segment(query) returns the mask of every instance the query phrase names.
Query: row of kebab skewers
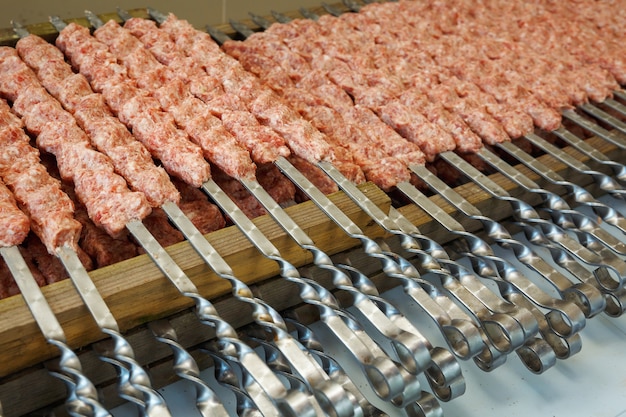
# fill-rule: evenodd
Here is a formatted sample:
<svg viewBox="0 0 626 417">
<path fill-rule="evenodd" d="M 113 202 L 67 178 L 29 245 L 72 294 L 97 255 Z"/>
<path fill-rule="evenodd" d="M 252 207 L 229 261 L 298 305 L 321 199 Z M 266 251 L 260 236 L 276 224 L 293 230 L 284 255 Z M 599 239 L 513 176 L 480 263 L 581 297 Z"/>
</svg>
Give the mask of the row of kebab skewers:
<svg viewBox="0 0 626 417">
<path fill-rule="evenodd" d="M 480 30 L 483 41 L 491 28 L 464 4 L 401 2 L 368 6 L 355 13 L 269 26 L 267 30 L 241 42 L 226 41 L 223 52 L 209 35 L 172 16 L 153 15 L 160 22 L 129 17 L 123 26 L 89 16 L 96 30 L 52 20 L 59 31 L 55 46 L 18 28 L 21 38 L 15 48 L 0 49 L 2 112 L 2 179 L 6 187 L 7 224 L 4 249 L 24 243 L 30 225 L 51 256 L 58 256 L 100 326 L 118 345 L 101 355 L 121 373 L 120 393 L 149 415 L 168 415 L 167 407 L 147 381 L 102 300 L 85 290 L 93 287 L 79 258 L 81 229 L 72 209 L 85 208 L 81 236 L 93 233 L 89 250 L 100 266 L 115 260 L 104 242 L 119 242 L 120 253 L 128 253 L 128 231 L 183 294 L 195 300 L 200 320 L 216 328 L 216 340 L 209 351 L 223 373 L 219 379 L 236 395 L 240 411 L 254 409 L 265 415 L 355 415 L 379 411 L 355 387 L 333 381 L 319 364 L 333 360 L 290 334 L 285 320 L 237 278 L 201 234 L 224 226 L 224 216 L 198 191 L 200 187 L 267 257 L 280 263 L 282 277 L 300 287 L 302 301 L 318 309 L 324 325 L 359 363 L 375 395 L 386 404 L 422 416 L 442 413 L 434 397 L 421 389 L 417 377 L 424 372 L 435 396 L 448 401 L 464 392 L 464 382 L 453 355 L 433 345 L 391 305 L 380 297 L 364 275 L 347 265 L 336 266 L 279 207 L 297 198 L 310 198 L 351 237 L 361 240 L 365 253 L 380 262 L 383 270 L 402 284 L 409 302 L 417 305 L 437 324 L 455 357 L 474 360 L 483 370 L 494 369 L 514 350 L 529 368 L 538 373 L 580 350 L 579 332 L 588 318 L 605 311 L 617 316 L 623 312 L 624 244 L 591 220 L 570 209 L 565 201 L 533 184 L 480 144 L 495 145 L 537 168 L 537 162 L 506 141 L 523 136 L 538 147 L 553 148 L 533 133 L 534 125 L 574 140 L 561 126 L 561 110 L 610 97 L 622 76 L 619 58 L 614 54 L 591 55 L 602 48 L 583 48 L 558 60 L 559 75 L 578 81 L 570 87 L 551 78 L 527 75 L 548 65 L 542 53 L 518 41 L 525 34 L 511 33 L 511 39 L 468 44 L 467 36 Z M 456 148 L 466 159 L 490 163 L 544 198 L 551 221 L 539 217 L 530 206 L 485 181 L 480 184 L 511 203 L 531 242 L 545 247 L 573 278 L 560 273 L 442 183 L 423 164 L 439 156 L 472 177 L 473 168 L 451 151 Z M 303 381 L 305 388 L 289 390 L 221 317 L 170 258 L 155 238 L 183 234 L 213 269 L 232 284 L 234 296 L 252 306 L 262 336 L 254 340 L 268 351 L 282 354 L 291 366 L 291 381 Z M 460 250 L 471 258 L 471 269 L 451 260 L 445 251 L 396 212 L 380 213 L 354 185 L 368 179 L 386 190 L 399 190 L 468 244 Z M 332 273 L 334 287 L 352 294 L 358 320 L 345 312 L 324 286 L 300 276 L 239 209 L 250 217 L 267 211 L 300 245 L 314 254 L 315 265 Z M 489 237 L 555 286 L 562 300 L 547 295 L 510 263 L 495 255 L 483 238 L 470 234 L 412 185 L 423 181 L 470 217 L 481 221 Z M 324 196 L 340 188 L 356 200 L 372 218 L 402 241 L 403 254 L 395 254 L 366 236 Z M 79 368 L 64 363 L 59 374 L 78 400 L 67 407 L 76 415 L 107 415 L 92 389 L 85 390 Z M 623 217 L 571 184 L 577 202 L 586 204 L 623 234 Z M 369 321 L 396 349 L 386 352 L 360 327 L 359 320 Z M 620 182 L 583 166 L 614 196 L 624 195 Z M 45 336 L 66 351 L 61 331 L 43 328 Z M 444 17 L 437 31 L 420 32 L 420 22 L 436 21 L 435 16 Z M 469 65 L 446 61 L 450 48 L 463 46 L 454 56 L 468 58 Z M 200 396 L 208 389 L 188 368 L 181 376 L 194 381 Z M 502 298 L 489 291 L 475 275 L 497 282 Z M 22 256 L 2 251 L 10 267 Z M 235 367 L 243 376 L 237 382 L 225 376 Z M 184 357 L 186 351 L 169 339 L 176 356 Z M 16 211 L 11 192 L 28 218 Z M 203 412 L 224 412 L 213 403 Z M 556 5 L 544 6 L 547 19 Z M 612 43 L 600 34 L 595 43 Z M 150 216 L 158 223 L 150 234 Z"/>
</svg>

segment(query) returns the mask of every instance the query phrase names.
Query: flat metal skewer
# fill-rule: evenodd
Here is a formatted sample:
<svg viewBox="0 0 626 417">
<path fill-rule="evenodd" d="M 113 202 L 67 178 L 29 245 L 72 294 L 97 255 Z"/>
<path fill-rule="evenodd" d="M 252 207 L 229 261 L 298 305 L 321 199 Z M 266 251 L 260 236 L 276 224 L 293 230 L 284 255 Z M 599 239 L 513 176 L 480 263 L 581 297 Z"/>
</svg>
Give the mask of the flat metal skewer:
<svg viewBox="0 0 626 417">
<path fill-rule="evenodd" d="M 83 372 L 79 358 L 67 344 L 66 335 L 31 273 L 18 248 L 12 246 L 0 248 L 0 253 L 12 274 L 29 309 L 47 342 L 57 347 L 61 354 L 59 359 L 58 370 L 50 370 L 51 374 L 64 382 L 68 390 L 68 395 L 65 406 L 69 414 L 73 416 L 98 417 L 110 417 L 111 415 L 99 402 L 97 391 L 94 385 Z"/>
<path fill-rule="evenodd" d="M 322 320 L 360 363 L 364 372 L 376 393 L 382 398 L 390 401 L 401 395 L 405 389 L 405 382 L 398 369 L 388 357 L 374 357 L 370 346 L 365 345 L 345 322 L 346 318 L 334 299 L 325 298 L 322 296 L 328 292 L 316 282 L 301 277 L 295 267 L 280 255 L 278 250 L 226 195 L 213 180 L 211 180 L 202 185 L 203 190 L 227 213 L 242 232 L 257 248 L 264 256 L 277 262 L 281 268 L 281 277 L 298 285 L 301 297 L 305 303 L 309 303 L 320 309 Z"/>
<path fill-rule="evenodd" d="M 483 348 L 482 338 L 476 333 L 477 328 L 468 316 L 454 305 L 446 296 L 436 298 L 445 304 L 445 311 L 439 306 L 437 302 L 433 303 L 428 294 L 421 286 L 426 286 L 429 290 L 439 292 L 431 284 L 422 280 L 415 269 L 409 277 L 402 269 L 395 260 L 383 251 L 377 243 L 363 234 L 361 230 L 322 193 L 300 173 L 286 160 L 282 158 L 275 162 L 278 168 L 308 195 L 310 199 L 351 237 L 361 240 L 366 254 L 380 261 L 384 270 L 389 276 L 400 279 L 408 295 L 413 298 L 415 303 L 427 313 L 437 324 L 451 347 L 459 357 L 472 357 L 479 353 Z M 457 320 L 454 325 L 451 315 Z"/>
<path fill-rule="evenodd" d="M 505 142 L 497 145 L 499 149 L 501 149 L 518 160 L 522 163 L 547 180 L 557 185 L 563 186 L 574 199 L 578 203 L 588 207 L 595 213 L 602 218 L 605 223 L 614 227 L 623 234 L 626 235 L 626 218 L 613 208 L 606 204 L 597 200 L 589 191 L 578 185 L 566 180 L 542 163 L 529 155 L 510 142 Z"/>
<path fill-rule="evenodd" d="M 626 140 L 623 135 L 626 133 L 626 124 L 620 120 L 591 104 L 584 104 L 580 106 L 583 111 L 617 129 L 617 131 L 608 131 L 592 121 L 580 115 L 573 110 L 567 110 L 563 111 L 563 115 L 571 121 L 583 128 L 614 145 L 622 149 L 626 149 Z M 625 106 L 613 99 L 606 99 L 602 104 L 621 113 L 625 110 Z M 624 97 L 623 93 L 619 91 L 613 92 L 620 97 Z"/>
<path fill-rule="evenodd" d="M 533 133 L 528 133 L 523 137 L 531 143 L 557 159 L 561 162 L 581 173 L 591 176 L 602 190 L 617 198 L 623 199 L 626 194 L 626 190 L 616 181 L 611 177 L 599 171 L 593 170 L 585 164 L 579 161 L 555 146 Z"/>
<path fill-rule="evenodd" d="M 170 416 L 169 411 L 162 398 L 151 386 L 149 376 L 135 360 L 133 349 L 120 332 L 117 322 L 82 264 L 72 243 L 51 243 L 55 247 L 47 249 L 61 261 L 74 286 L 78 292 L 91 315 L 102 332 L 109 337 L 113 345 L 111 349 L 99 352 L 100 359 L 113 365 L 119 374 L 119 391 L 121 395 L 132 399 L 144 414 L 150 416 Z M 33 159 L 27 159 L 31 155 L 38 159 L 38 152 L 33 149 L 29 151 L 25 149 L 23 153 L 12 152 L 11 164 L 22 158 L 21 163 L 29 165 Z M 36 203 L 46 207 L 55 207 L 55 194 L 46 195 L 37 198 L 47 198 Z M 22 194 L 22 199 L 28 200 L 28 194 Z M 42 164 L 40 173 L 47 172 Z M 72 216 L 72 212 L 68 211 L 65 218 Z M 21 63 L 24 69 L 28 69 L 25 63 Z M 17 96 L 20 91 L 13 91 Z M 59 188 L 58 192 L 63 193 Z M 37 164 L 42 163 L 37 160 Z"/>
<path fill-rule="evenodd" d="M 441 156 L 453 166 L 494 197 L 511 203 L 514 209 L 514 215 L 520 223 L 530 241 L 543 246 L 545 239 L 548 247 L 552 247 L 550 241 L 580 261 L 598 268 L 607 268 L 604 274 L 609 274 L 608 269 L 617 275 L 618 289 L 623 286 L 624 274 L 626 270 L 626 264 L 612 252 L 608 250 L 601 252 L 602 258 L 573 239 L 556 225 L 544 219 L 540 218 L 536 211 L 528 204 L 511 196 L 502 188 L 464 160 L 454 153 L 446 153 Z M 604 310 L 605 304 L 601 294 L 593 288 L 581 285 L 575 290 L 582 298 L 578 306 L 585 311 L 587 317 L 592 317 Z M 538 256 L 532 263 L 526 263 L 533 268 L 537 268 L 539 273 L 542 274 L 552 269 Z M 547 279 L 551 279 L 551 275 L 547 275 Z M 561 286 L 555 283 L 556 287 Z"/>
<path fill-rule="evenodd" d="M 623 164 L 613 160 L 575 135 L 571 132 L 561 126 L 557 129 L 551 132 L 556 136 L 560 138 L 568 144 L 586 156 L 591 160 L 598 164 L 607 166 L 612 170 L 616 178 L 622 182 L 626 181 L 626 166 Z M 590 129 L 593 129 L 592 133 L 601 138 L 606 140 L 607 137 L 612 137 L 611 132 L 608 131 L 597 125 L 593 125 Z M 574 110 L 566 110 L 564 114 L 568 114 Z"/>
<path fill-rule="evenodd" d="M 246 187 L 261 203 L 267 211 L 296 242 L 300 246 L 313 254 L 313 261 L 314 265 L 331 273 L 334 286 L 349 293 L 353 299 L 353 307 L 361 313 L 360 317 L 371 325 L 380 334 L 389 339 L 394 350 L 386 353 L 390 355 L 394 354 L 407 371 L 413 374 L 418 374 L 430 367 L 432 372 L 443 374 L 451 373 L 447 370 L 441 369 L 437 363 L 433 363 L 427 348 L 429 342 L 419 333 L 408 333 L 396 327 L 376 306 L 369 298 L 367 294 L 362 293 L 353 283 L 365 279 L 364 275 L 353 268 L 348 271 L 334 265 L 329 256 L 319 249 L 309 237 L 267 193 L 255 182 L 241 181 Z M 446 399 L 450 394 L 451 390 L 447 387 L 444 391 Z M 441 387 L 434 386 L 436 393 Z M 435 381 L 429 379 L 429 383 Z M 374 342 L 370 340 L 368 344 Z M 445 364 L 450 362 L 445 360 Z"/>
<path fill-rule="evenodd" d="M 252 306 L 254 312 L 253 316 L 255 321 L 273 335 L 273 339 L 283 355 L 294 364 L 294 368 L 303 378 L 324 407 L 333 409 L 327 411 L 340 416 L 348 416 L 353 414 L 345 394 L 341 394 L 341 388 L 334 385 L 324 373 L 320 366 L 307 355 L 304 348 L 298 345 L 288 332 L 280 314 L 265 302 L 253 296 L 252 292 L 244 282 L 235 277 L 233 271 L 186 217 L 175 204 L 167 203 L 162 207 L 168 216 L 185 236 L 207 264 L 222 278 L 230 282 L 233 289 L 233 295 L 238 299 Z M 258 182 L 251 180 L 245 180 L 250 190 L 262 190 Z M 119 8 L 117 13 L 124 21 L 131 18 L 130 14 Z M 99 25 L 101 24 L 92 17 L 93 24 Z"/>
<path fill-rule="evenodd" d="M 537 331 L 537 323 L 524 308 L 519 311 L 516 305 L 513 309 L 513 304 L 506 303 L 496 297 L 463 266 L 450 260 L 444 249 L 435 242 L 419 233 L 418 229 L 398 212 L 393 209 L 394 219 L 388 217 L 339 172 L 328 163 L 321 163 L 320 166 L 340 187 L 349 196 L 380 225 L 390 232 L 400 237 L 404 249 L 411 253 L 421 256 L 424 264 L 432 264 L 427 268 L 434 268 L 441 271 L 441 265 L 469 290 L 473 292 L 476 296 L 486 307 L 495 312 L 509 314 L 518 322 L 525 334 L 524 341 L 529 340 Z M 550 367 L 551 360 L 535 357 L 529 352 L 522 359 L 527 366 L 534 371 L 538 370 L 543 371 Z M 425 246 L 427 252 L 434 256 L 427 255 L 420 247 L 418 241 Z M 541 352 L 544 350 L 537 347 L 536 352 Z M 544 364 L 538 367 L 536 363 Z"/>
</svg>

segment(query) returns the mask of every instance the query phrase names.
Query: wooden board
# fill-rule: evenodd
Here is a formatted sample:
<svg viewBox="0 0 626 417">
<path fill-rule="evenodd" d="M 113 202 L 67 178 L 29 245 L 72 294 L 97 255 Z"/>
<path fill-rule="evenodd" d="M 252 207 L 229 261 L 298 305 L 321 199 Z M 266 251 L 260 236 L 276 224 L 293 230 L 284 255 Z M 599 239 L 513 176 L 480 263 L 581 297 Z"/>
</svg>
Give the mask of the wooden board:
<svg viewBox="0 0 626 417">
<path fill-rule="evenodd" d="M 162 274 L 148 256 L 144 255 L 94 271 L 90 275 L 123 331 L 160 317 L 165 317 L 192 306 L 193 301 L 180 295 L 175 288 Z M 18 370 L 57 355 L 57 350 L 47 345 L 21 297 L 15 296 L 0 302 L 0 376 L 5 376 Z M 250 284 L 277 275 L 279 271 L 277 263 L 262 256 L 236 227 L 228 227 L 207 235 L 207 239 L 225 259 L 239 278 Z M 91 318 L 70 281 L 66 280 L 44 287 L 44 294 L 65 330 L 70 346 L 75 348 L 87 345 L 104 337 Z M 311 202 L 305 202 L 286 210 L 320 248 L 331 253 L 342 251 L 359 244 L 358 240 L 349 238 Z M 219 277 L 208 267 L 186 241 L 167 248 L 170 255 L 194 282 L 203 296 L 214 298 L 230 292 L 230 285 Z M 253 220 L 259 229 L 269 238 L 287 260 L 297 266 L 305 265 L 312 260 L 310 253 L 295 245 L 280 227 L 266 215 Z M 351 200 L 341 193 L 336 193 L 329 198 L 368 235 L 379 237 L 384 235 L 383 230 L 373 223 Z M 370 183 L 361 188 L 377 205 L 384 209 L 390 207 L 390 201 L 386 194 Z"/>
</svg>

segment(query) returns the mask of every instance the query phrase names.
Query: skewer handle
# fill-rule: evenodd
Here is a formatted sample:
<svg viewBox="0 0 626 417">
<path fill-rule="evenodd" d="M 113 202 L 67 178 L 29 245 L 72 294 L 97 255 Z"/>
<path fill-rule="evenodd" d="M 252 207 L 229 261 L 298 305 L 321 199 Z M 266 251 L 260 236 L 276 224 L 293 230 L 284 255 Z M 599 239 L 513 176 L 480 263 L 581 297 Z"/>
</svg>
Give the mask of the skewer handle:
<svg viewBox="0 0 626 417">
<path fill-rule="evenodd" d="M 48 343 L 57 347 L 61 353 L 57 370 L 51 370 L 52 375 L 60 379 L 66 384 L 69 394 L 66 404 L 69 414 L 79 416 L 110 417 L 110 414 L 98 401 L 96 388 L 83 372 L 80 361 L 76 355 L 66 343 L 66 337 L 62 328 L 27 266 L 17 247 L 13 246 L 0 248 L 0 252 L 17 284 L 25 301 Z"/>
<path fill-rule="evenodd" d="M 73 283 L 98 326 L 103 329 L 110 329 L 119 332 L 119 327 L 114 317 L 98 291 L 74 250 L 68 246 L 64 245 L 57 249 L 57 255 L 63 264 Z"/>
</svg>

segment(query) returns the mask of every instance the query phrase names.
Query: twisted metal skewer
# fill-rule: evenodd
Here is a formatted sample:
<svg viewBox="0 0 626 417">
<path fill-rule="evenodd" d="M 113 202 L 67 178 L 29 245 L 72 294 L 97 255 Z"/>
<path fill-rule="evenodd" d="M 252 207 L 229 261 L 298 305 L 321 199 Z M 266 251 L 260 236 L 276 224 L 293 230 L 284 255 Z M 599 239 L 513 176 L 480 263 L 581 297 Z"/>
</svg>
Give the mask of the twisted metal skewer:
<svg viewBox="0 0 626 417">
<path fill-rule="evenodd" d="M 229 415 L 223 404 L 212 389 L 200 378 L 200 370 L 194 358 L 177 340 L 178 338 L 175 330 L 166 318 L 148 323 L 148 325 L 151 331 L 157 340 L 169 346 L 173 353 L 174 370 L 178 376 L 192 384 L 196 391 L 196 406 L 201 415 L 205 417 L 213 416 L 218 417 L 228 417 Z"/>
<path fill-rule="evenodd" d="M 81 363 L 78 357 L 67 344 L 66 337 L 61 326 L 42 293 L 17 247 L 0 247 L 0 254 L 5 261 L 20 290 L 21 294 L 48 343 L 54 346 L 61 352 L 56 369 L 50 370 L 51 374 L 64 382 L 67 388 L 68 393 L 65 405 L 68 412 L 71 416 L 84 417 L 111 417 L 110 413 L 100 404 L 95 386 L 83 372 Z"/>
<path fill-rule="evenodd" d="M 299 242 L 301 246 L 313 253 L 314 257 L 314 263 L 323 269 L 330 270 L 335 278 L 335 283 L 344 286 L 350 286 L 350 280 L 345 278 L 345 274 L 335 267 L 325 253 L 318 249 L 308 237 L 282 210 L 264 191 L 256 182 L 241 180 L 242 184 L 261 202 L 279 224 Z M 277 253 L 270 253 L 259 244 L 254 243 L 268 258 L 276 260 L 281 266 L 281 271 L 286 267 L 290 269 L 292 268 L 277 257 Z M 251 35 L 253 31 L 235 21 L 231 21 L 231 25 L 238 28 L 247 36 Z M 334 312 L 344 318 L 342 319 L 349 323 L 353 320 L 344 312 Z M 366 344 L 370 349 L 376 346 L 374 343 L 366 338 Z M 415 382 L 405 381 L 406 388 L 410 390 L 410 386 Z M 152 17 L 156 15 L 156 19 L 160 21 L 161 17 L 157 13 L 151 12 Z M 351 293 L 355 292 L 354 288 L 346 288 Z M 293 278 L 283 273 L 283 277 L 288 279 Z M 352 323 L 351 326 L 357 328 L 356 323 Z M 328 313 L 323 313 L 322 317 L 328 316 Z"/>
<path fill-rule="evenodd" d="M 277 262 L 280 267 L 280 274 L 283 279 L 295 283 L 300 290 L 300 297 L 305 303 L 315 306 L 320 312 L 323 322 L 332 329 L 337 338 L 359 361 L 375 391 L 381 398 L 389 400 L 402 395 L 408 381 L 404 381 L 395 364 L 386 357 L 374 357 L 369 347 L 359 340 L 346 323 L 352 321 L 339 307 L 333 296 L 324 288 L 316 282 L 302 277 L 294 266 L 281 256 L 279 251 L 223 192 L 214 182 L 203 184 L 204 189 L 217 205 L 230 215 L 233 221 L 264 256 Z"/>
<path fill-rule="evenodd" d="M 507 304 L 496 297 L 490 297 L 491 292 L 476 279 L 472 280 L 474 288 L 483 287 L 471 294 L 461 285 L 456 281 L 461 277 L 459 273 L 462 267 L 451 261 L 441 246 L 427 237 L 420 235 L 416 227 L 410 224 L 411 234 L 407 233 L 377 207 L 339 172 L 329 164 L 321 163 L 321 167 L 364 211 L 382 227 L 400 238 L 402 248 L 407 252 L 417 257 L 421 267 L 424 271 L 437 277 L 439 285 L 448 291 L 471 311 L 488 328 L 487 335 L 491 337 L 496 348 L 504 352 L 513 350 L 537 332 L 537 325 L 531 315 L 524 310 L 519 310 L 511 304 Z M 471 280 L 471 273 L 462 274 L 466 282 Z M 423 250 L 417 239 L 424 243 L 430 250 Z M 510 322 L 511 317 L 516 324 Z M 441 265 L 439 258 L 444 261 Z M 395 217 L 400 217 L 398 212 Z"/>
<path fill-rule="evenodd" d="M 432 307 L 434 307 L 431 303 L 431 309 L 429 313 L 432 317 L 438 317 L 435 319 L 442 319 L 445 321 L 440 325 L 448 326 L 451 320 L 447 314 L 441 311 L 433 312 Z M 230 21 L 231 25 L 237 30 L 245 36 L 249 36 L 253 34 L 252 30 L 246 26 L 235 21 Z M 210 34 L 220 42 L 225 42 L 230 38 L 222 32 L 211 27 L 208 28 Z M 465 325 L 470 333 L 474 332 L 474 336 L 468 339 L 474 339 L 473 348 L 469 350 L 473 353 L 479 343 L 475 343 L 476 339 L 475 331 L 470 328 L 474 324 L 470 324 L 469 320 L 463 319 L 461 321 L 465 321 Z M 457 341 L 467 339 L 464 335 L 460 338 L 456 336 L 455 340 Z M 282 162 L 286 164 L 286 166 L 293 168 L 283 157 Z M 463 349 L 466 354 L 468 350 Z M 274 164 L 278 164 L 277 160 Z M 438 305 L 435 309 L 439 308 Z M 267 22 L 263 23 L 267 25 Z"/>
<path fill-rule="evenodd" d="M 434 204 L 414 187 L 407 184 L 400 184 L 399 189 L 412 201 L 423 209 L 446 229 L 466 242 L 466 251 L 463 253 L 482 265 L 495 265 L 483 271 L 475 268 L 477 275 L 484 278 L 501 278 L 515 286 L 538 306 L 548 310 L 547 316 L 551 324 L 557 333 L 565 335 L 572 335 L 579 332 L 585 325 L 585 318 L 583 313 L 575 304 L 559 299 L 555 299 L 548 295 L 517 270 L 517 268 L 505 259 L 496 255 L 487 243 L 475 234 L 467 232 L 460 224 L 439 207 Z M 488 234 L 497 242 L 506 246 L 510 241 L 508 232 L 504 231 L 499 224 L 490 219 L 476 215 L 477 210 L 472 208 L 472 218 L 485 221 Z M 472 206 L 459 195 L 449 195 L 456 204 Z M 520 252 L 520 257 L 527 254 Z M 484 274 L 489 269 L 492 273 Z M 513 245 L 517 246 L 514 240 Z"/>
<path fill-rule="evenodd" d="M 552 251 L 564 251 L 553 255 L 561 258 L 569 254 L 581 262 L 596 268 L 597 275 L 610 276 L 611 272 L 616 275 L 615 290 L 623 287 L 624 274 L 626 273 L 626 263 L 610 251 L 595 247 L 601 251 L 602 257 L 577 242 L 556 225 L 540 217 L 536 211 L 527 203 L 510 195 L 496 183 L 485 177 L 476 169 L 455 154 L 448 154 L 443 157 L 482 188 L 496 198 L 510 203 L 514 210 L 513 214 L 529 240 L 534 243 L 547 247 Z M 568 290 L 579 294 L 579 307 L 585 311 L 587 317 L 592 317 L 603 311 L 606 305 L 602 296 L 598 290 L 583 284 L 562 288 L 558 281 L 552 282 L 562 293 Z M 549 279 L 558 279 L 563 282 L 562 277 L 555 274 L 545 276 L 543 271 L 549 271 L 550 267 L 538 255 L 519 259 Z M 523 247 L 512 248 L 515 253 L 524 253 Z M 570 272 L 574 273 L 581 272 L 579 268 Z M 598 244 L 597 239 L 591 242 Z M 588 235 L 586 239 L 593 240 Z"/>
<path fill-rule="evenodd" d="M 380 332 L 386 339 L 397 340 L 403 343 L 394 345 L 397 355 L 401 362 L 413 361 L 413 350 L 406 350 L 403 346 L 410 346 L 417 341 L 429 350 L 430 362 L 423 370 L 425 376 L 435 395 L 443 401 L 449 401 L 465 393 L 465 381 L 456 358 L 447 350 L 439 347 L 433 347 L 429 340 L 422 336 L 418 329 L 411 324 L 399 327 L 394 319 L 402 316 L 408 324 L 410 322 L 390 303 L 381 297 L 374 283 L 359 270 L 348 265 L 348 259 L 341 266 L 349 275 L 355 288 L 362 294 L 355 302 L 356 307 L 355 312 L 360 319 L 371 322 L 376 332 Z M 364 300 L 363 296 L 367 297 L 366 305 L 359 305 Z M 406 368 L 406 369 L 415 373 L 417 369 Z M 412 342 L 408 343 L 403 340 L 408 338 Z M 381 313 L 384 315 L 385 319 L 381 319 Z"/>
<path fill-rule="evenodd" d="M 618 231 L 626 235 L 626 218 L 621 215 L 617 210 L 597 200 L 589 191 L 578 185 L 564 179 L 555 172 L 536 159 L 526 153 L 510 142 L 505 142 L 497 145 L 499 149 L 501 149 L 518 160 L 532 170 L 550 182 L 564 187 L 577 203 L 590 208 L 596 214 L 607 224 L 612 226 Z"/>
<path fill-rule="evenodd" d="M 239 24 L 236 22 L 232 22 L 231 24 L 234 28 L 245 36 L 249 36 L 251 33 L 250 29 L 248 28 L 244 25 Z M 326 7 L 326 10 L 333 14 L 338 14 L 342 13 L 340 11 L 336 11 L 336 12 L 329 7 Z"/>
<path fill-rule="evenodd" d="M 132 347 L 120 332 L 118 325 L 79 259 L 75 251 L 67 246 L 63 246 L 57 249 L 57 255 L 63 264 L 72 281 L 102 332 L 111 337 L 112 345 L 99 350 L 100 358 L 115 367 L 120 379 L 118 385 L 121 395 L 136 404 L 144 415 L 150 417 L 171 416 L 163 397 L 152 388 L 148 374 L 135 359 Z"/>
<path fill-rule="evenodd" d="M 577 160 L 560 149 L 533 133 L 529 133 L 524 136 L 525 139 L 545 152 L 551 155 L 563 163 L 581 173 L 591 176 L 599 187 L 599 188 L 608 193 L 613 197 L 623 199 L 626 194 L 626 190 L 615 180 L 611 177 L 599 171 L 592 169 L 585 164 Z"/>
<path fill-rule="evenodd" d="M 475 325 L 467 315 L 461 311 L 444 296 L 439 297 L 439 302 L 446 304 L 446 310 L 431 299 L 424 286 L 436 296 L 441 295 L 439 291 L 429 283 L 422 280 L 417 271 L 409 271 L 414 274 L 409 276 L 403 271 L 394 258 L 384 253 L 381 247 L 375 241 L 363 234 L 359 227 L 355 224 L 324 195 L 286 160 L 282 158 L 275 162 L 279 169 L 309 196 L 313 202 L 351 237 L 360 240 L 364 252 L 381 263 L 383 270 L 388 276 L 399 279 L 408 294 L 418 306 L 422 309 L 435 321 L 453 350 L 462 357 L 473 357 L 483 350 L 484 345 Z M 451 314 L 455 315 L 455 319 L 451 318 Z"/>
<path fill-rule="evenodd" d="M 212 358 L 214 365 L 214 370 L 215 378 L 220 385 L 228 390 L 235 396 L 236 402 L 236 411 L 239 416 L 253 417 L 262 416 L 280 417 L 283 415 L 276 405 L 258 385 L 258 383 L 249 375 L 245 369 L 241 367 L 237 359 L 227 354 L 220 353 L 222 349 L 214 343 L 210 342 L 202 345 L 200 349 Z"/>
<path fill-rule="evenodd" d="M 296 367 L 296 371 L 300 373 L 313 393 L 334 413 L 339 416 L 350 416 L 353 412 L 347 398 L 340 388 L 328 383 L 328 378 L 314 361 L 309 358 L 303 347 L 299 345 L 288 332 L 286 325 L 278 312 L 263 300 L 254 296 L 252 291 L 243 281 L 236 277 L 232 269 L 175 204 L 166 203 L 163 208 L 167 215 L 187 239 L 202 258 L 216 273 L 219 277 L 226 280 L 231 284 L 233 297 L 251 306 L 253 313 L 253 320 L 271 334 L 274 342 Z M 325 400 L 333 397 L 332 401 Z"/>
<path fill-rule="evenodd" d="M 527 191 L 540 196 L 543 203 L 541 209 L 549 213 L 554 222 L 565 229 L 569 230 L 576 234 L 581 241 L 588 242 L 593 239 L 599 241 L 606 247 L 621 255 L 626 255 L 626 244 L 615 237 L 604 229 L 590 217 L 578 211 L 572 209 L 569 205 L 562 197 L 555 193 L 543 188 L 516 169 L 485 148 L 482 148 L 477 154 L 480 158 L 495 168 L 501 173 Z M 587 239 L 587 236 L 592 236 L 592 239 Z"/>
<path fill-rule="evenodd" d="M 201 322 L 214 328 L 219 342 L 213 346 L 222 349 L 219 353 L 230 356 L 233 361 L 237 361 L 256 382 L 269 398 L 276 402 L 277 406 L 287 415 L 316 414 L 310 407 L 309 401 L 296 392 L 288 392 L 285 387 L 275 375 L 270 371 L 252 348 L 240 340 L 235 329 L 225 320 L 221 317 L 213 304 L 208 300 L 200 295 L 196 287 L 169 255 L 148 232 L 140 222 L 133 222 L 127 227 L 161 270 L 177 288 L 182 295 L 191 298 L 196 304 L 196 314 Z"/>
<path fill-rule="evenodd" d="M 483 160 L 495 167 L 505 176 L 519 185 L 526 190 L 541 196 L 545 206 L 543 210 L 548 212 L 554 222 L 571 231 L 588 247 L 593 250 L 599 249 L 602 254 L 609 248 L 620 255 L 626 254 L 626 245 L 604 229 L 588 216 L 578 211 L 571 209 L 566 201 L 558 195 L 540 187 L 534 182 L 506 163 L 489 151 L 483 148 L 478 154 Z M 593 271 L 594 281 L 588 277 L 589 271 L 572 259 L 563 251 L 551 246 L 546 246 L 555 262 L 571 272 L 577 278 L 587 285 L 592 285 L 600 289 L 606 298 L 604 311 L 611 316 L 618 317 L 623 313 L 626 306 L 623 296 L 623 291 L 606 269 L 597 269 Z M 598 242 L 602 244 L 601 248 Z"/>
<path fill-rule="evenodd" d="M 313 264 L 319 268 L 330 273 L 335 287 L 350 294 L 353 300 L 353 307 L 362 313 L 361 317 L 373 326 L 378 333 L 384 335 L 391 343 L 394 352 L 388 352 L 388 354 L 395 353 L 399 360 L 406 370 L 416 375 L 428 367 L 432 368 L 438 365 L 433 363 L 426 346 L 427 340 L 418 333 L 408 333 L 399 329 L 382 315 L 371 300 L 355 286 L 354 281 L 363 281 L 364 276 L 353 268 L 348 273 L 333 264 L 329 256 L 315 245 L 309 237 L 266 192 L 255 183 L 241 181 L 251 192 L 259 200 L 266 210 L 300 246 L 313 254 Z M 452 391 L 445 389 L 446 397 Z M 445 372 L 440 368 L 437 372 Z M 372 344 L 368 339 L 367 344 Z M 435 393 L 439 388 L 435 387 Z"/>
<path fill-rule="evenodd" d="M 381 411 L 376 408 L 361 392 L 357 387 L 355 383 L 337 361 L 337 360 L 326 353 L 321 342 L 316 337 L 313 331 L 303 323 L 304 321 L 299 319 L 297 311 L 289 310 L 286 313 L 286 321 L 294 332 L 299 341 L 319 360 L 325 370 L 331 377 L 334 380 L 344 387 L 352 396 L 356 404 L 358 404 L 364 416 L 369 416 L 380 415 Z"/>
<path fill-rule="evenodd" d="M 374 416 L 385 415 L 376 406 L 366 399 L 363 395 L 356 387 L 354 382 L 349 378 L 344 370 L 340 367 L 332 356 L 325 352 L 320 341 L 318 340 L 310 326 L 303 324 L 303 320 L 299 320 L 297 312 L 291 310 L 287 319 L 291 325 L 295 328 L 298 338 L 324 365 L 334 377 L 339 379 L 348 390 L 353 393 L 364 411 L 364 416 Z M 425 393 L 419 401 L 407 404 L 403 409 L 404 413 L 409 416 L 420 417 L 442 417 L 442 411 L 435 398 L 427 393 Z"/>
</svg>

